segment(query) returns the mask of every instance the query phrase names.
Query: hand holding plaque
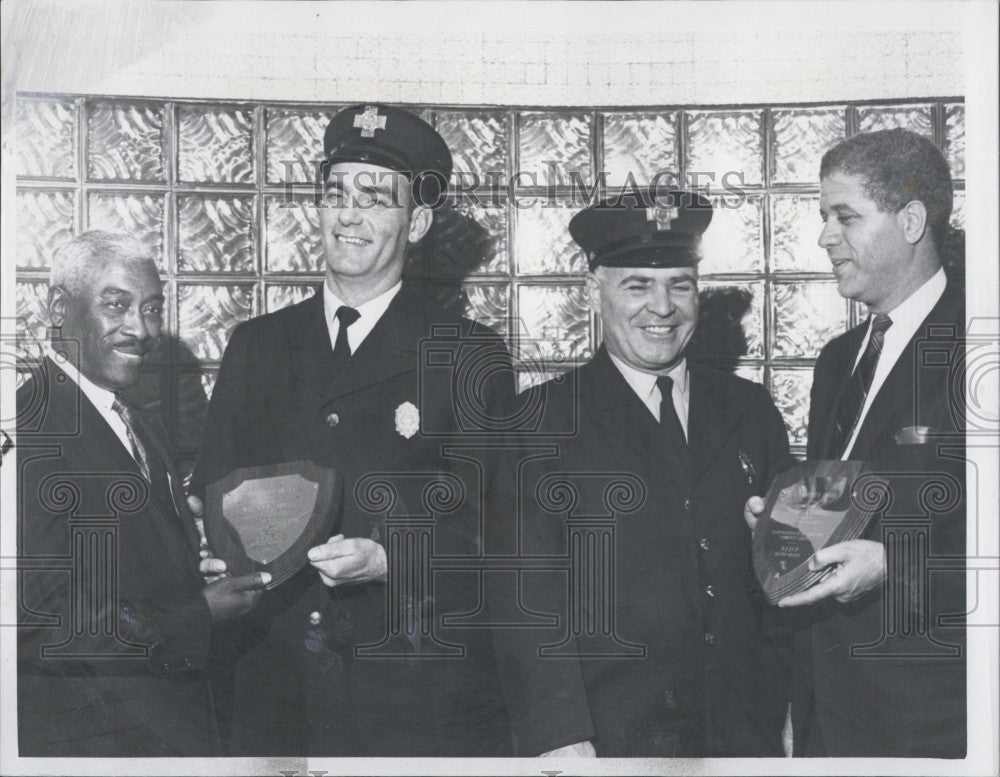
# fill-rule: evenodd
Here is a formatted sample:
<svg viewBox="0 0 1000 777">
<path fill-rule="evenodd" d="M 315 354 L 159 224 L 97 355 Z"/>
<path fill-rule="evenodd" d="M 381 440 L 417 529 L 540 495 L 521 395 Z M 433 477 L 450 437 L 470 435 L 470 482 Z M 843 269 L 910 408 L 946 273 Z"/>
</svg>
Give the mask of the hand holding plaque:
<svg viewBox="0 0 1000 777">
<path fill-rule="evenodd" d="M 877 505 L 859 497 L 858 481 L 866 469 L 864 461 L 804 461 L 776 478 L 766 497 L 765 506 L 754 531 L 753 558 L 755 572 L 768 602 L 776 603 L 782 598 L 804 591 L 824 577 L 832 568 L 811 570 L 808 563 L 817 551 L 835 544 L 858 538 L 864 531 Z M 873 479 L 869 486 L 881 481 Z"/>
<path fill-rule="evenodd" d="M 342 492 L 342 479 L 335 470 L 321 467 L 309 460 L 238 469 L 207 487 L 204 515 L 204 527 L 208 544 L 215 556 L 224 560 L 230 575 L 242 575 L 258 571 L 271 573 L 271 582 L 265 587 L 273 588 L 289 578 L 308 563 L 308 548 L 324 543 L 335 532 Z"/>
</svg>

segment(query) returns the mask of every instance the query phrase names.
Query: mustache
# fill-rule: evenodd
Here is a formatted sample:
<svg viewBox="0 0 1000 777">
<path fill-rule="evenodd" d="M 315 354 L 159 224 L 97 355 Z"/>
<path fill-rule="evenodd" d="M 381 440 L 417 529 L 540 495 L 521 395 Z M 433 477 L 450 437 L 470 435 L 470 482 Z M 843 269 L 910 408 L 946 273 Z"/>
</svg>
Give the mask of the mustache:
<svg viewBox="0 0 1000 777">
<path fill-rule="evenodd" d="M 110 346 L 115 349 L 138 354 L 143 356 L 152 350 L 153 344 L 152 338 L 127 338 L 111 342 Z"/>
</svg>

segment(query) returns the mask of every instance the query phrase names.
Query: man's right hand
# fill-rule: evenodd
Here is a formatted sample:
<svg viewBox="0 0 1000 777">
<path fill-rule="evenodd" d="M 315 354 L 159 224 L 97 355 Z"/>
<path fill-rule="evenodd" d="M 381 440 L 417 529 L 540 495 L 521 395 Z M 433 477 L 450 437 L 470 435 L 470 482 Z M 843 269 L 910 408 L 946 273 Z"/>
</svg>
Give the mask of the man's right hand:
<svg viewBox="0 0 1000 777">
<path fill-rule="evenodd" d="M 755 529 L 759 515 L 763 512 L 765 505 L 763 498 L 756 496 L 751 496 L 745 504 L 743 517 L 752 533 Z"/>
<path fill-rule="evenodd" d="M 205 586 L 201 593 L 205 597 L 213 623 L 221 623 L 240 616 L 250 611 L 258 602 L 262 593 L 261 589 L 270 582 L 271 576 L 267 571 L 238 577 L 225 577 L 214 581 Z"/>
<path fill-rule="evenodd" d="M 590 741 L 583 741 L 540 754 L 538 757 L 545 758 L 553 758 L 557 757 L 570 758 L 596 758 L 596 751 L 593 745 Z"/>
</svg>

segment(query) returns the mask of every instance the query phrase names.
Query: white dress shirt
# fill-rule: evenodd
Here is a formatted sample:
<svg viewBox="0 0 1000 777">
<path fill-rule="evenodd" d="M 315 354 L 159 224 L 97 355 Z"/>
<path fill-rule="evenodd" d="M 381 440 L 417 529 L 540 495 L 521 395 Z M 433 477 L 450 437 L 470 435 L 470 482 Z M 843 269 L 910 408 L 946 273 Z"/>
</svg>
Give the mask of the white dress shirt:
<svg viewBox="0 0 1000 777">
<path fill-rule="evenodd" d="M 400 290 L 402 285 L 401 281 L 387 291 L 355 308 L 359 314 L 359 318 L 348 327 L 347 335 L 352 354 L 356 352 L 360 345 L 379 321 L 393 299 Z M 338 308 L 346 304 L 333 293 L 328 284 L 324 282 L 324 312 L 328 327 L 331 349 L 335 346 L 336 340 L 340 325 L 336 315 Z"/>
<path fill-rule="evenodd" d="M 642 372 L 627 364 L 609 352 L 612 361 L 622 374 L 626 381 L 657 421 L 660 422 L 660 413 L 661 393 L 656 383 L 658 375 Z M 671 398 L 681 424 L 686 440 L 688 435 L 689 383 L 689 375 L 685 358 L 666 374 L 673 380 L 672 394 Z"/>
<path fill-rule="evenodd" d="M 946 277 L 943 269 L 939 268 L 937 272 L 904 301 L 887 314 L 893 323 L 885 333 L 883 345 L 872 381 L 856 426 L 842 456 L 844 460 L 848 459 L 864 420 L 878 392 L 909 342 L 942 296 L 946 286 Z M 855 369 L 866 348 L 871 334 L 871 320 L 867 332 L 854 362 Z"/>
</svg>

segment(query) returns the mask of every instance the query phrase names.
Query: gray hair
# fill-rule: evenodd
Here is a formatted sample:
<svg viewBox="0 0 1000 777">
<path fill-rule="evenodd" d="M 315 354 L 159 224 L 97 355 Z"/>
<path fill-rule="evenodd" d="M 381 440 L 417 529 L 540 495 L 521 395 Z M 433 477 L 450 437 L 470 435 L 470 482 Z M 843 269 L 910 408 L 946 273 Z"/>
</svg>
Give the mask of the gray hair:
<svg viewBox="0 0 1000 777">
<path fill-rule="evenodd" d="M 140 242 L 127 234 L 98 230 L 91 230 L 82 233 L 58 248 L 53 257 L 50 275 L 50 286 L 62 286 L 68 293 L 76 295 L 84 290 L 88 273 L 100 262 L 105 259 L 113 259 L 123 264 L 135 266 L 151 262 L 152 258 L 148 249 Z"/>
</svg>

